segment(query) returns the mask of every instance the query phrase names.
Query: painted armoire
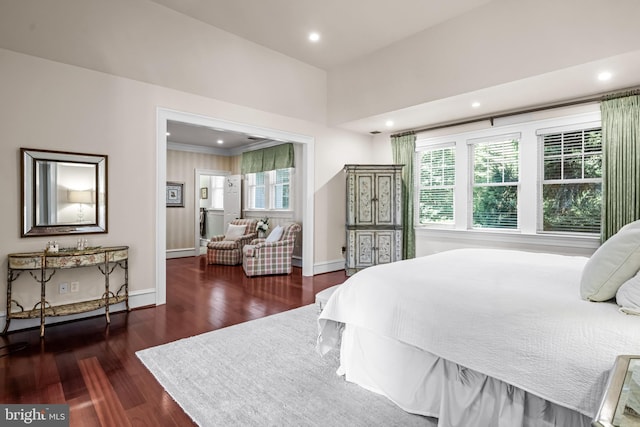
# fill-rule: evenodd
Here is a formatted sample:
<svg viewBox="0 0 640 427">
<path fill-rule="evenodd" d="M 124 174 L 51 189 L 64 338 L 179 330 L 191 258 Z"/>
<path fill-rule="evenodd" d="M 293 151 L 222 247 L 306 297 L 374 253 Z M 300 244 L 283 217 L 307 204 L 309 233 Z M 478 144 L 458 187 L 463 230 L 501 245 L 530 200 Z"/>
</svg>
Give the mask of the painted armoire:
<svg viewBox="0 0 640 427">
<path fill-rule="evenodd" d="M 347 164 L 344 168 L 346 175 L 346 255 L 345 266 L 347 275 L 351 275 L 360 270 L 374 265 L 393 262 L 402 259 L 402 190 L 401 172 L 404 165 L 363 165 Z"/>
</svg>

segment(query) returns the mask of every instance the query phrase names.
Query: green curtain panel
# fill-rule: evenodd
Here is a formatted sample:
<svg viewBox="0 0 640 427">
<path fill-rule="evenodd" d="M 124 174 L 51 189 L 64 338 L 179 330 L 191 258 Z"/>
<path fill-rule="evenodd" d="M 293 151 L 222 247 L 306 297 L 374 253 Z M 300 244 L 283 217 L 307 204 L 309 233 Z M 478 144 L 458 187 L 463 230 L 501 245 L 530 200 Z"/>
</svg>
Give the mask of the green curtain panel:
<svg viewBox="0 0 640 427">
<path fill-rule="evenodd" d="M 601 102 L 603 161 L 602 241 L 606 240 L 618 231 L 621 227 L 630 222 L 640 219 L 640 97 L 637 93 L 632 95 L 607 99 Z"/>
<path fill-rule="evenodd" d="M 415 258 L 415 240 L 413 199 L 414 201 L 414 177 L 413 168 L 416 136 L 413 134 L 394 137 L 391 137 L 391 142 L 393 154 L 393 160 L 395 164 L 400 164 L 404 165 L 402 172 L 403 231 L 403 259 Z"/>
<path fill-rule="evenodd" d="M 263 150 L 256 150 L 242 153 L 241 164 L 241 170 L 242 174 L 261 172 L 262 171 L 263 155 Z"/>
<path fill-rule="evenodd" d="M 275 146 L 243 153 L 241 163 L 241 171 L 243 174 L 260 172 L 294 167 L 294 148 L 292 143 L 288 143 Z"/>
</svg>

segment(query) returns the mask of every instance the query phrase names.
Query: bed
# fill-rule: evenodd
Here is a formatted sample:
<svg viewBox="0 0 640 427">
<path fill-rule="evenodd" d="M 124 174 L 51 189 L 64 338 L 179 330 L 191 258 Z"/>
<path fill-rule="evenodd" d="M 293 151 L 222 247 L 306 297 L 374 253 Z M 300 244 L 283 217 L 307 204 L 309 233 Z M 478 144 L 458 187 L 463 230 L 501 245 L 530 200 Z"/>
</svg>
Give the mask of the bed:
<svg viewBox="0 0 640 427">
<path fill-rule="evenodd" d="M 318 350 L 322 355 L 334 348 L 340 351 L 339 374 L 367 389 L 386 396 L 407 412 L 438 418 L 438 426 L 588 426 L 596 413 L 606 385 L 609 372 L 619 354 L 640 354 L 640 315 L 640 280 L 640 221 L 627 237 L 609 240 L 590 258 L 507 250 L 461 249 L 369 268 L 352 276 L 334 292 L 319 316 Z M 625 306 L 621 308 L 614 297 L 623 284 L 627 287 Z"/>
</svg>

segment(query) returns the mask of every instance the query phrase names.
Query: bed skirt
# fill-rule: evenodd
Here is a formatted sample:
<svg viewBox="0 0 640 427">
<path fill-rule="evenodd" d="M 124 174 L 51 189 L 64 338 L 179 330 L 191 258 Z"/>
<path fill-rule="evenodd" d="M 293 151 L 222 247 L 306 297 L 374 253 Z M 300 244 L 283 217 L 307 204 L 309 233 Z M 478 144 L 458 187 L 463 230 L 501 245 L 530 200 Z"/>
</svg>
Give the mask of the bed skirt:
<svg viewBox="0 0 640 427">
<path fill-rule="evenodd" d="M 386 396 L 401 408 L 408 412 L 437 418 L 439 427 L 510 427 L 519 426 L 552 427 L 590 427 L 590 418 L 575 411 L 543 399 L 523 390 L 477 372 L 463 367 L 418 348 L 384 337 L 379 336 L 367 330 L 347 324 L 343 330 L 341 346 L 341 365 L 338 371 L 345 379 L 373 392 Z"/>
</svg>

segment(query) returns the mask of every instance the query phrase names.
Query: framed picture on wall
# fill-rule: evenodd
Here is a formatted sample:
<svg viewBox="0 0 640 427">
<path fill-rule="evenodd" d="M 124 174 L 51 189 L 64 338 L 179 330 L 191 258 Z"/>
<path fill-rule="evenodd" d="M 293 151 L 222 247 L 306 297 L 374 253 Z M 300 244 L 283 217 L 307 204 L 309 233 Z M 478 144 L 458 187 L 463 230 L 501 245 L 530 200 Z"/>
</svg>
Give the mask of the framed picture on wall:
<svg viewBox="0 0 640 427">
<path fill-rule="evenodd" d="M 184 183 L 174 182 L 169 182 L 168 180 L 166 188 L 166 207 L 184 207 L 184 195 L 183 191 Z"/>
<path fill-rule="evenodd" d="M 208 188 L 206 187 L 202 187 L 200 190 L 200 198 L 203 199 L 208 199 Z"/>
</svg>

